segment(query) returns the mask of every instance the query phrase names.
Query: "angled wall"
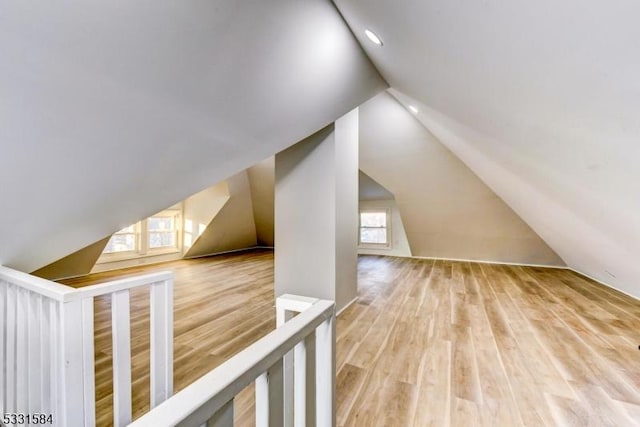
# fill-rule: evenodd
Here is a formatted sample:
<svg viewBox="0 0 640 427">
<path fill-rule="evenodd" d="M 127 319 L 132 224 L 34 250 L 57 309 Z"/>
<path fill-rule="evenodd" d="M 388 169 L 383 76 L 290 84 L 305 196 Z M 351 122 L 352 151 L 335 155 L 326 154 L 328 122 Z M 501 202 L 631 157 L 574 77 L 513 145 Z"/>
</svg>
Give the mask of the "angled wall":
<svg viewBox="0 0 640 427">
<path fill-rule="evenodd" d="M 420 109 L 419 119 L 448 147 L 474 171 L 542 237 L 574 269 L 640 298 L 640 265 L 636 260 L 640 249 L 640 169 L 637 162 L 640 157 L 640 99 L 638 50 L 640 3 L 631 1 L 525 1 L 461 3 L 443 0 L 398 2 L 339 0 L 334 1 L 376 65 L 393 88 L 411 97 L 410 101 Z M 383 50 L 367 42 L 361 33 L 364 26 L 373 27 L 385 42 Z"/>
<path fill-rule="evenodd" d="M 551 265 L 565 265 L 556 253 L 507 205 L 413 116 L 388 93 L 382 93 L 361 106 L 361 121 L 360 168 L 394 194 L 413 256 Z"/>
<path fill-rule="evenodd" d="M 390 215 L 389 221 L 390 231 L 390 243 L 389 247 L 382 248 L 366 247 L 358 247 L 358 254 L 364 254 L 407 257 L 412 255 L 398 207 L 393 194 L 377 182 L 363 172 L 359 170 L 359 210 L 370 210 L 383 209 L 388 211 Z"/>
<path fill-rule="evenodd" d="M 145 0 L 138 2 L 75 3 L 72 7 L 31 2 L 4 2 L 0 8 L 0 141 L 2 156 L 0 199 L 4 202 L 0 215 L 0 264 L 31 272 L 113 233 L 122 226 L 148 216 L 238 172 L 312 134 L 386 87 L 331 2 L 325 0 L 249 2 L 234 1 L 157 3 Z"/>
<path fill-rule="evenodd" d="M 185 244 L 183 248 L 185 255 L 205 230 L 206 232 L 206 227 L 210 224 L 230 199 L 230 193 L 227 181 L 223 181 L 217 184 L 199 192 L 191 196 L 183 201 L 184 230 L 185 236 Z"/>
<path fill-rule="evenodd" d="M 228 200 L 224 203 L 203 232 L 195 241 L 185 254 L 185 258 L 197 257 L 256 246 L 257 242 L 249 181 L 246 171 L 242 171 L 228 179 L 225 183 L 228 187 Z"/>
<path fill-rule="evenodd" d="M 570 267 L 599 281 L 608 284 L 640 299 L 640 269 L 636 261 L 640 248 L 635 238 L 636 219 L 628 217 L 636 213 L 616 204 L 623 203 L 634 203 L 632 198 L 617 198 L 612 194 L 618 191 L 630 191 L 631 183 L 621 184 L 622 188 L 616 188 L 612 183 L 630 172 L 630 168 L 622 166 L 618 171 L 602 171 L 600 179 L 611 184 L 609 191 L 599 188 L 603 183 L 587 188 L 586 184 L 580 188 L 571 186 L 574 177 L 569 174 L 563 180 L 559 169 L 547 175 L 539 175 L 539 165 L 530 163 L 531 159 L 515 153 L 513 149 L 411 99 L 414 104 L 421 106 L 420 120 L 513 207 L 562 257 Z M 604 202 L 608 193 L 614 201 L 610 204 Z M 397 97 L 406 101 L 410 98 L 396 92 Z M 582 203 L 581 208 L 571 205 L 575 203 Z M 617 217 L 618 223 L 610 222 Z"/>
<path fill-rule="evenodd" d="M 366 174 L 360 170 L 359 173 L 359 189 L 358 193 L 360 201 L 377 200 L 391 200 L 394 198 L 393 194 L 381 185 Z"/>
<path fill-rule="evenodd" d="M 109 236 L 46 266 L 31 273 L 36 276 L 51 280 L 55 280 L 80 276 L 89 274 L 109 241 Z"/>
<path fill-rule="evenodd" d="M 252 199 L 252 204 L 258 245 L 274 247 L 274 198 L 275 176 L 275 157 L 271 157 L 249 168 L 247 171 L 249 179 Z"/>
</svg>

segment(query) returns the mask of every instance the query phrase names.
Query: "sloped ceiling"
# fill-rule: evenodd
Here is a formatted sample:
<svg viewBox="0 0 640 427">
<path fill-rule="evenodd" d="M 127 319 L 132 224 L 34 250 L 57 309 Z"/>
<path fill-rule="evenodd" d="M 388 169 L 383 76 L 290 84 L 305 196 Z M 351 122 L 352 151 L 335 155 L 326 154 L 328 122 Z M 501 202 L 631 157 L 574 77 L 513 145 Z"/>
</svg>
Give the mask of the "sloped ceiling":
<svg viewBox="0 0 640 427">
<path fill-rule="evenodd" d="M 422 103 L 421 121 L 507 202 L 572 268 L 640 297 L 640 264 L 636 261 L 640 250 L 640 143 L 640 78 L 640 26 L 636 25 L 640 10 L 639 2 L 549 1 L 470 2 L 439 0 L 368 1 L 340 0 L 334 1 L 384 77 L 394 89 Z M 363 38 L 364 27 L 372 28 L 385 42 L 381 49 Z"/>
<path fill-rule="evenodd" d="M 554 251 L 460 160 L 453 154 L 410 113 L 389 94 L 383 93 L 360 106 L 360 168 L 394 194 L 413 256 L 564 266 L 563 262 Z"/>
<path fill-rule="evenodd" d="M 26 0 L 0 4 L 0 201 L 0 263 L 26 271 L 35 270 L 176 202 L 263 159 L 317 131 L 386 87 L 331 2 L 323 0 L 273 0 L 266 2 L 241 2 L 230 0 L 191 2 L 79 2 L 47 3 Z"/>
</svg>

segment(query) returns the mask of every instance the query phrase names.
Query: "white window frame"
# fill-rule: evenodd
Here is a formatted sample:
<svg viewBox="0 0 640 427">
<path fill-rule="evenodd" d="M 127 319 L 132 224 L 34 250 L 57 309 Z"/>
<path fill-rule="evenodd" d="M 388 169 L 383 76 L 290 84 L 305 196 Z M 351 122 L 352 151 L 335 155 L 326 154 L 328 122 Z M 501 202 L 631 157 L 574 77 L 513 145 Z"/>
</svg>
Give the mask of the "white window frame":
<svg viewBox="0 0 640 427">
<path fill-rule="evenodd" d="M 132 224 L 133 228 L 133 233 L 120 233 L 121 229 L 110 237 L 121 234 L 133 234 L 134 238 L 134 249 L 125 251 L 120 251 L 104 253 L 103 252 L 102 256 L 113 257 L 120 257 L 124 256 L 126 257 L 131 256 L 139 252 L 139 246 L 140 238 L 139 240 L 140 226 L 139 228 L 140 223 L 135 223 L 137 224 Z"/>
<path fill-rule="evenodd" d="M 179 252 L 181 248 L 181 242 L 182 242 L 180 230 L 181 230 L 182 216 L 180 210 L 175 210 L 169 209 L 155 214 L 141 222 L 143 225 L 143 229 L 145 238 L 141 239 L 144 246 L 145 253 L 149 255 Z M 149 235 L 151 233 L 148 228 L 148 220 L 153 217 L 173 217 L 174 229 L 173 229 L 175 241 L 175 246 L 167 246 L 155 248 L 151 248 L 149 245 L 150 241 Z"/>
<path fill-rule="evenodd" d="M 132 251 L 128 251 L 105 253 L 101 254 L 96 264 L 115 262 L 161 255 L 177 253 L 181 253 L 183 245 L 182 242 L 182 208 L 178 209 L 167 209 L 150 216 L 149 218 L 163 216 L 174 216 L 175 246 L 155 248 L 150 248 L 149 243 L 148 218 L 134 224 L 136 232 L 135 243 L 136 250 Z"/>
<path fill-rule="evenodd" d="M 364 209 L 360 209 L 358 215 L 358 248 L 379 249 L 391 249 L 392 245 L 391 235 L 391 209 L 386 207 L 374 208 L 375 207 L 371 207 Z M 362 228 L 386 228 L 386 243 L 377 243 L 361 242 L 361 232 Z M 363 227 L 361 223 L 361 218 L 363 213 L 385 213 L 386 217 L 386 223 L 385 227 Z"/>
</svg>

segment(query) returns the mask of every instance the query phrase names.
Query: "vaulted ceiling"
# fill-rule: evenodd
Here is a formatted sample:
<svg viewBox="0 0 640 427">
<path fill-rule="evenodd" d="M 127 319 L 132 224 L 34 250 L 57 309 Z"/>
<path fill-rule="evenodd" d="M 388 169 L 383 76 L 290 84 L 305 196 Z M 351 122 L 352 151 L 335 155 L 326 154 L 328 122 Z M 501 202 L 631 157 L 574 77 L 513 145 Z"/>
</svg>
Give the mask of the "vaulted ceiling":
<svg viewBox="0 0 640 427">
<path fill-rule="evenodd" d="M 331 2 L 324 0 L 271 0 L 267 2 L 212 1 L 192 2 L 80 2 L 46 3 L 30 0 L 3 2 L 0 6 L 0 192 L 0 264 L 31 272 L 238 172 L 314 133 L 386 87 Z"/>
<path fill-rule="evenodd" d="M 640 295 L 640 167 L 640 119 L 640 25 L 640 2 L 556 1 L 334 0 L 342 17 L 328 0 L 249 2 L 225 0 L 193 3 L 121 2 L 50 4 L 26 0 L 0 4 L 0 201 L 0 263 L 27 270 L 41 267 L 239 171 L 309 135 L 384 89 L 387 81 L 399 102 L 418 107 L 417 119 L 516 212 L 571 267 L 635 295 Z M 365 27 L 377 32 L 385 44 L 381 47 L 372 44 L 363 36 Z"/>
<path fill-rule="evenodd" d="M 507 1 L 415 0 L 383 1 L 334 0 L 337 6 L 398 99 L 419 108 L 418 119 L 508 203 L 571 267 L 640 297 L 640 214 L 640 117 L 640 28 L 637 24 L 640 3 L 631 1 Z M 385 43 L 381 48 L 369 42 L 364 35 L 364 28 L 372 29 Z"/>
</svg>

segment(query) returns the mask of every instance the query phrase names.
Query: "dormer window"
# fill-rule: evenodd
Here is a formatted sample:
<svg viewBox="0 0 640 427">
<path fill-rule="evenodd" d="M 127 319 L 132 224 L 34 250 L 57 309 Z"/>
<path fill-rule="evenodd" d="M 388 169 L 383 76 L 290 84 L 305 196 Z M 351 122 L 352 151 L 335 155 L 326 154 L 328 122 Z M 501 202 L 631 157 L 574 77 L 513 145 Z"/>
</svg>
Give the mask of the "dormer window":
<svg viewBox="0 0 640 427">
<path fill-rule="evenodd" d="M 182 213 L 180 209 L 167 209 L 141 221 L 124 228 L 115 233 L 111 237 L 98 261 L 100 263 L 118 261 L 179 252 L 181 248 L 181 229 Z"/>
<path fill-rule="evenodd" d="M 362 247 L 388 247 L 390 243 L 390 230 L 388 224 L 389 212 L 385 209 L 381 209 L 379 210 L 368 210 L 360 212 L 359 245 Z"/>
</svg>

